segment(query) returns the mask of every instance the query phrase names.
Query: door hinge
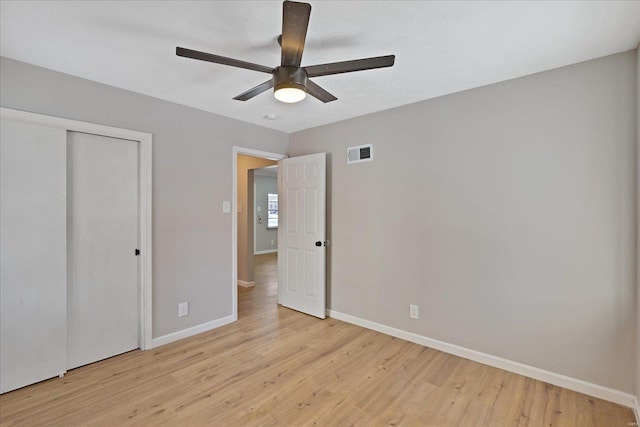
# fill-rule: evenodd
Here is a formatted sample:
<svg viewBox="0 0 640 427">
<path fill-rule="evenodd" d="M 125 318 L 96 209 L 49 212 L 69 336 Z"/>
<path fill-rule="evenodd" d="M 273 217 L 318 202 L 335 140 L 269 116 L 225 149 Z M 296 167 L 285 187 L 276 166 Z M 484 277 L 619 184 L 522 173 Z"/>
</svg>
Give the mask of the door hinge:
<svg viewBox="0 0 640 427">
<path fill-rule="evenodd" d="M 135 249 L 135 256 L 136 256 L 140 255 L 140 251 L 139 249 Z"/>
</svg>

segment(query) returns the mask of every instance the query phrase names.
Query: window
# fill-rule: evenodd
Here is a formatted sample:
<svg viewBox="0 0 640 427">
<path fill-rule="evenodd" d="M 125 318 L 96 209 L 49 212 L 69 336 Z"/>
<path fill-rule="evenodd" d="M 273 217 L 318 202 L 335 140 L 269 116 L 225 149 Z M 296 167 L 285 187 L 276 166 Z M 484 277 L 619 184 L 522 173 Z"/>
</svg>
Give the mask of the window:
<svg viewBox="0 0 640 427">
<path fill-rule="evenodd" d="M 268 193 L 268 217 L 267 228 L 278 228 L 278 194 L 274 193 Z"/>
</svg>

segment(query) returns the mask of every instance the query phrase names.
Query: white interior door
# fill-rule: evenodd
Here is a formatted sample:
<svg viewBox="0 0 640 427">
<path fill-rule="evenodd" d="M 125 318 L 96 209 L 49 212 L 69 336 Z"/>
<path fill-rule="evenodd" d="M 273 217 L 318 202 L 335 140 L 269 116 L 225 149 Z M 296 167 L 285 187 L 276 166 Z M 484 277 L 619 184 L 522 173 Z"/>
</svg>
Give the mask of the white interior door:
<svg viewBox="0 0 640 427">
<path fill-rule="evenodd" d="M 138 245 L 138 142 L 76 132 L 68 132 L 68 176 L 67 180 L 68 208 L 68 369 L 77 367 L 138 348 L 138 259 L 134 252 Z"/>
<path fill-rule="evenodd" d="M 0 393 L 5 392 L 64 373 L 66 369 L 66 174 L 66 130 L 28 123 L 2 119 L 0 126 L 0 364 Z"/>
<path fill-rule="evenodd" d="M 279 232 L 278 257 L 280 297 L 282 305 L 320 318 L 326 318 L 325 266 L 326 159 L 326 153 L 310 155 L 279 160 L 278 174 L 279 178 Z"/>
</svg>

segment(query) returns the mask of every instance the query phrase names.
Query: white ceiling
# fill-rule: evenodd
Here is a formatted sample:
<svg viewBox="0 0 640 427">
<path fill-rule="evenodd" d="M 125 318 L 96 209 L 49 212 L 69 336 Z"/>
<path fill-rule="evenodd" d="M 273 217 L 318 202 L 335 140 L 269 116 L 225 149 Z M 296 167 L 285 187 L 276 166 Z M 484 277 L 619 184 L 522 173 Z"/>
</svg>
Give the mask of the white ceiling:
<svg viewBox="0 0 640 427">
<path fill-rule="evenodd" d="M 640 42 L 640 1 L 312 1 L 312 10 L 302 66 L 391 54 L 397 55 L 395 67 L 317 78 L 313 80 L 339 99 L 326 105 L 309 96 L 299 104 L 288 105 L 277 102 L 269 91 L 246 102 L 231 100 L 235 96 L 268 79 L 267 74 L 179 57 L 174 54 L 176 46 L 204 51 L 269 66 L 279 65 L 280 53 L 276 39 L 281 31 L 282 7 L 280 0 L 256 1 L 2 1 L 0 5 L 0 55 L 285 132 L 292 132 L 591 59 L 636 48 Z M 275 120 L 264 119 L 268 115 L 278 116 Z"/>
</svg>

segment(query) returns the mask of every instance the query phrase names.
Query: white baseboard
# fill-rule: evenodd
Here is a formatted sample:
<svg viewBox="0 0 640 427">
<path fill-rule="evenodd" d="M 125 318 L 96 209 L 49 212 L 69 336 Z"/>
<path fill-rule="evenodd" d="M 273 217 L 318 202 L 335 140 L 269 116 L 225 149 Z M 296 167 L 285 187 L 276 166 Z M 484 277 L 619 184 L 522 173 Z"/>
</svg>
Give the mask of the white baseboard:
<svg viewBox="0 0 640 427">
<path fill-rule="evenodd" d="M 255 285 L 255 281 L 248 282 L 240 280 L 237 281 L 238 286 L 245 287 L 245 288 L 254 287 Z"/>
<path fill-rule="evenodd" d="M 277 251 L 277 249 L 272 249 L 270 250 L 256 251 L 255 250 L 254 255 L 261 255 L 265 254 L 276 253 Z"/>
<path fill-rule="evenodd" d="M 179 331 L 155 338 L 152 341 L 152 348 L 155 348 L 164 345 L 211 330 L 233 322 L 237 320 L 236 315 L 232 315 L 201 324 Z"/>
<path fill-rule="evenodd" d="M 635 409 L 638 418 L 638 402 L 635 396 L 627 393 L 556 373 L 548 371 L 513 361 L 456 345 L 370 321 L 332 310 L 327 310 L 327 315 L 332 318 L 350 323 L 431 348 L 484 364 L 538 380 L 585 394 Z"/>
<path fill-rule="evenodd" d="M 639 403 L 640 396 L 635 396 L 634 399 L 634 407 L 633 407 L 635 415 L 636 421 L 636 425 L 640 425 L 640 401 Z"/>
</svg>

